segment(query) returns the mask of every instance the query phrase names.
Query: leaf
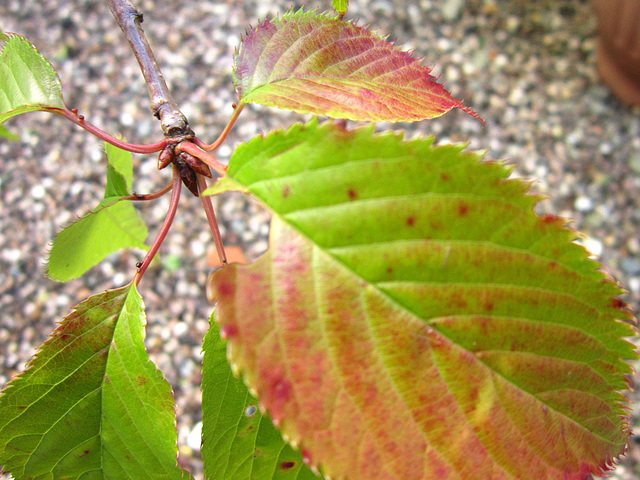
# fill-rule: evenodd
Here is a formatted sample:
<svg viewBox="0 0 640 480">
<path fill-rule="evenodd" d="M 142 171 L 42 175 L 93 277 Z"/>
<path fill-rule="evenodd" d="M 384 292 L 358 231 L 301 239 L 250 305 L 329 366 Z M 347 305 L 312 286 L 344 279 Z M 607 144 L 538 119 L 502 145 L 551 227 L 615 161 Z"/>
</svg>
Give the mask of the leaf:
<svg viewBox="0 0 640 480">
<path fill-rule="evenodd" d="M 107 189 L 105 193 L 105 197 L 120 196 L 127 196 L 131 190 L 133 181 L 133 158 L 131 152 L 126 151 L 106 142 L 104 143 L 108 164 L 108 174 Z"/>
<path fill-rule="evenodd" d="M 344 15 L 347 13 L 348 9 L 348 0 L 332 0 L 333 7 L 339 15 Z"/>
<path fill-rule="evenodd" d="M 374 135 L 372 128 L 344 131 L 331 124 L 312 123 L 255 139 L 235 151 L 226 177 L 214 191 L 237 189 L 250 192 L 273 212 L 269 251 L 253 265 L 224 268 L 214 274 L 211 286 L 218 303 L 217 318 L 228 341 L 228 355 L 283 432 L 326 475 L 334 479 L 400 479 L 584 480 L 591 473 L 603 473 L 624 450 L 630 433 L 623 391 L 631 368 L 622 360 L 638 358 L 627 338 L 636 330 L 616 318 L 631 319 L 616 297 L 621 289 L 597 269 L 561 218 L 535 215 L 533 208 L 539 198 L 527 195 L 527 183 L 506 179 L 511 170 L 500 163 L 483 162 L 480 155 L 465 152 L 461 146 L 433 147 L 431 138 L 404 141 L 396 134 Z"/>
<path fill-rule="evenodd" d="M 132 182 L 132 154 L 107 144 L 107 183 L 103 200 L 90 212 L 61 231 L 53 242 L 47 267 L 47 274 L 57 281 L 67 281 L 80 276 L 115 251 L 126 248 L 149 248 L 143 243 L 148 235 L 147 227 L 130 201 L 121 199 L 127 195 Z"/>
<path fill-rule="evenodd" d="M 0 137 L 2 137 L 12 141 L 19 141 L 20 139 L 19 135 L 14 134 L 5 127 L 2 125 L 0 125 Z"/>
<path fill-rule="evenodd" d="M 178 479 L 190 477 L 177 466 L 175 407 L 170 387 L 150 360 L 143 343 L 145 320 L 143 301 L 134 286 L 129 286 L 90 297 L 77 306 L 74 312 L 64 319 L 28 366 L 27 370 L 8 384 L 0 398 L 0 463 L 17 479 L 99 478 L 107 480 Z"/>
<path fill-rule="evenodd" d="M 459 108 L 477 117 L 475 113 L 452 96 L 430 74 L 430 70 L 417 58 L 363 28 L 327 15 L 298 11 L 273 20 L 267 20 L 251 31 L 243 41 L 235 60 L 234 75 L 236 89 L 242 103 L 254 103 L 318 115 L 356 120 L 403 122 L 411 122 L 440 116 L 454 108 Z"/>
<path fill-rule="evenodd" d="M 225 343 L 220 339 L 218 326 L 213 321 L 204 342 L 203 375 L 203 437 L 202 454 L 207 478 L 217 480 L 312 480 L 317 478 L 303 462 L 300 453 L 294 451 L 284 441 L 281 435 L 273 426 L 268 417 L 263 417 L 259 410 L 257 400 L 250 395 L 247 388 L 239 378 L 234 377 L 226 358 Z"/>
<path fill-rule="evenodd" d="M 13 116 L 31 111 L 55 109 L 64 109 L 61 86 L 59 79 L 52 66 L 27 39 L 19 35 L 11 33 L 0 33 L 0 45 L 2 49 L 0 53 L 0 124 Z"/>
</svg>

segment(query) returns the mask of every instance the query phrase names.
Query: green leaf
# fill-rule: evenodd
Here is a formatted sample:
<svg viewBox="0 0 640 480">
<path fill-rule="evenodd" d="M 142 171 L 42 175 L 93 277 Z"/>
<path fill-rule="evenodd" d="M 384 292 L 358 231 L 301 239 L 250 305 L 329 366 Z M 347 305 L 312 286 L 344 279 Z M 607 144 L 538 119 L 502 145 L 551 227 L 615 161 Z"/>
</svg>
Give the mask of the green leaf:
<svg viewBox="0 0 640 480">
<path fill-rule="evenodd" d="M 61 86 L 59 79 L 52 66 L 26 38 L 9 32 L 8 34 L 0 34 L 0 45 L 2 49 L 0 53 L 0 124 L 13 116 L 31 111 L 55 109 L 64 109 Z"/>
<path fill-rule="evenodd" d="M 2 125 L 0 125 L 0 136 L 12 141 L 19 141 L 20 139 L 19 135 L 14 134 L 7 129 L 7 128 Z"/>
<path fill-rule="evenodd" d="M 337 479 L 426 479 L 583 480 L 591 473 L 603 473 L 624 450 L 630 433 L 624 395 L 630 368 L 624 360 L 638 358 L 631 344 L 622 338 L 636 333 L 630 325 L 617 319 L 631 319 L 617 298 L 620 288 L 602 273 L 583 248 L 572 242 L 576 235 L 557 216 L 538 217 L 532 209 L 539 198 L 527 195 L 527 183 L 506 179 L 511 170 L 501 163 L 483 162 L 480 155 L 465 152 L 461 146 L 434 147 L 430 138 L 405 141 L 395 134 L 374 135 L 372 128 L 344 131 L 329 123 L 319 126 L 314 122 L 255 139 L 237 149 L 229 165 L 229 177 L 217 188 L 250 191 L 273 212 L 269 251 L 253 265 L 224 267 L 213 276 L 212 291 L 218 302 L 217 318 L 228 341 L 228 355 L 282 431 L 324 474 Z"/>
<path fill-rule="evenodd" d="M 328 15 L 299 11 L 273 20 L 267 20 L 251 31 L 243 41 L 235 60 L 234 76 L 236 89 L 242 102 L 259 104 L 337 118 L 374 121 L 411 122 L 440 116 L 454 108 L 459 108 L 477 117 L 475 113 L 452 96 L 430 73 L 430 69 L 409 53 L 364 28 Z"/>
<path fill-rule="evenodd" d="M 337 13 L 341 15 L 345 15 L 347 13 L 348 9 L 348 0 L 333 0 L 332 3 L 333 3 L 333 7 L 336 11 Z"/>
<path fill-rule="evenodd" d="M 107 186 L 105 194 L 105 198 L 129 195 L 132 187 L 133 179 L 133 158 L 131 152 L 126 151 L 105 142 L 105 149 L 108 163 L 107 180 Z"/>
<path fill-rule="evenodd" d="M 91 297 L 77 306 L 74 312 L 64 319 L 28 366 L 27 370 L 9 383 L 0 397 L 0 464 L 17 479 L 54 479 L 69 478 L 154 480 L 190 478 L 178 468 L 176 460 L 177 453 L 174 403 L 170 386 L 149 359 L 143 342 L 145 321 L 143 301 L 134 286 L 128 286 Z"/>
<path fill-rule="evenodd" d="M 206 478 L 218 480 L 312 480 L 317 478 L 303 462 L 301 455 L 284 442 L 281 435 L 274 427 L 270 419 L 260 413 L 257 400 L 251 396 L 241 379 L 234 377 L 226 357 L 225 342 L 221 340 L 218 326 L 213 321 L 204 341 L 203 376 L 202 384 L 203 392 L 203 439 L 202 452 Z"/>
<path fill-rule="evenodd" d="M 130 201 L 121 199 L 127 195 L 132 182 L 132 157 L 130 153 L 107 144 L 107 182 L 104 198 L 96 208 L 61 231 L 53 242 L 47 267 L 47 274 L 57 281 L 66 281 L 79 277 L 112 253 L 124 248 L 148 248 L 144 243 L 148 233 L 147 227 Z"/>
</svg>

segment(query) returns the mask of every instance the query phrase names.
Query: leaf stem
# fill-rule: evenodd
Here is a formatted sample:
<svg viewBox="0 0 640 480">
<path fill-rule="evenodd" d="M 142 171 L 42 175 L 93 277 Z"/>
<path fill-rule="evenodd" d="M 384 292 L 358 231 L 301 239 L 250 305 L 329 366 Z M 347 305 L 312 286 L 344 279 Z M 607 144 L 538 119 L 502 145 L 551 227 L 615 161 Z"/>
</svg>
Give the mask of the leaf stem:
<svg viewBox="0 0 640 480">
<path fill-rule="evenodd" d="M 139 266 L 134 280 L 136 285 L 137 286 L 144 275 L 149 265 L 157 253 L 160 247 L 164 241 L 169 231 L 175 217 L 179 201 L 182 184 L 182 180 L 179 172 L 175 164 L 173 167 L 172 194 L 169 209 L 162 225 L 159 233 L 143 261 Z"/>
<path fill-rule="evenodd" d="M 213 154 L 204 151 L 191 141 L 184 141 L 177 145 L 175 152 L 177 155 L 181 152 L 186 152 L 201 160 L 214 170 L 217 173 L 222 176 L 226 176 L 227 170 L 225 166 L 219 162 L 217 160 Z"/>
<path fill-rule="evenodd" d="M 146 154 L 154 153 L 162 150 L 169 143 L 167 139 L 163 139 L 162 141 L 152 144 L 145 145 L 133 144 L 120 140 L 107 133 L 85 120 L 84 116 L 78 114 L 76 110 L 60 109 L 50 109 L 50 111 L 66 118 L 74 123 L 102 140 L 122 149 L 133 153 Z"/>
<path fill-rule="evenodd" d="M 194 141 L 200 148 L 206 151 L 211 152 L 217 150 L 220 146 L 226 139 L 237 120 L 240 114 L 244 108 L 246 104 L 241 103 L 235 107 L 234 112 L 230 118 L 228 123 L 219 136 L 212 144 L 206 144 L 196 137 Z"/>
<path fill-rule="evenodd" d="M 200 196 L 214 239 L 219 259 L 223 267 L 227 264 L 227 259 L 226 254 L 213 207 L 212 201 L 210 196 L 201 195 L 207 188 L 207 183 L 205 178 L 203 175 L 197 174 L 198 182 L 198 188 Z"/>
<path fill-rule="evenodd" d="M 132 195 L 123 198 L 122 200 L 139 201 L 144 201 L 153 200 L 159 198 L 163 196 L 170 191 L 173 187 L 173 181 L 161 189 L 155 192 L 148 194 L 138 194 L 134 192 Z"/>
<path fill-rule="evenodd" d="M 151 111 L 161 122 L 162 128 L 166 137 L 176 137 L 193 135 L 186 117 L 179 109 L 172 97 L 150 46 L 141 27 L 144 15 L 129 0 L 105 0 L 108 6 L 127 39 L 138 62 L 147 85 L 151 102 Z"/>
</svg>

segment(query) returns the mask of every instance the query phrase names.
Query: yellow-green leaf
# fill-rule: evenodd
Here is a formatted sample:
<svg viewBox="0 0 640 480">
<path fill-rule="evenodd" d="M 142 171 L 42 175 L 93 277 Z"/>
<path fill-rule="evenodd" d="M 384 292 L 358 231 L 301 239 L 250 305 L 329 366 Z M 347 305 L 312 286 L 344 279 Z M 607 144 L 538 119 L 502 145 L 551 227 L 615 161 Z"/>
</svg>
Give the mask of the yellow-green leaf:
<svg viewBox="0 0 640 480">
<path fill-rule="evenodd" d="M 123 200 L 129 193 L 132 181 L 132 154 L 106 143 L 107 161 L 107 181 L 104 198 L 93 210 L 65 228 L 54 238 L 47 265 L 47 274 L 55 280 L 66 281 L 79 277 L 106 258 L 110 254 L 124 248 L 133 248 L 148 249 L 144 242 L 149 233 L 146 225 L 130 200 Z"/>
<path fill-rule="evenodd" d="M 11 33 L 0 33 L 0 124 L 13 116 L 31 111 L 66 108 L 63 101 L 60 81 L 52 66 L 27 39 L 19 35 Z"/>
<path fill-rule="evenodd" d="M 144 329 L 146 322 L 142 299 L 133 285 L 92 296 L 77 306 L 73 313 L 65 318 L 29 364 L 27 370 L 9 383 L 0 396 L 0 463 L 16 480 L 37 479 L 86 478 L 110 480 L 179 480 L 191 477 L 177 466 L 175 407 L 170 386 L 150 360 L 144 345 Z"/>
<path fill-rule="evenodd" d="M 348 7 L 348 0 L 333 0 L 333 6 L 337 13 L 341 15 L 345 15 L 347 13 Z"/>
</svg>

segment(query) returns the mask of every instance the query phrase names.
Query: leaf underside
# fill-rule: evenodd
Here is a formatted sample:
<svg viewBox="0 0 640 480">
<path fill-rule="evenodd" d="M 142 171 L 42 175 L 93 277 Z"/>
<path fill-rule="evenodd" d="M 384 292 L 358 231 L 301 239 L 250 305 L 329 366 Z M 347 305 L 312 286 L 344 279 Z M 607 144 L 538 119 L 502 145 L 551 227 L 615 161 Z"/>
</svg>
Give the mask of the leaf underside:
<svg viewBox="0 0 640 480">
<path fill-rule="evenodd" d="M 334 479 L 403 479 L 582 480 L 590 473 L 603 473 L 624 450 L 629 435 L 624 395 L 630 368 L 622 359 L 637 358 L 632 346 L 622 338 L 634 334 L 632 326 L 616 319 L 630 317 L 616 297 L 621 291 L 573 241 L 576 234 L 555 216 L 537 217 L 532 208 L 539 199 L 527 194 L 528 184 L 506 178 L 511 170 L 503 164 L 486 162 L 459 146 L 432 147 L 431 140 L 402 141 L 396 134 L 374 135 L 371 127 L 350 132 L 315 122 L 255 139 L 236 150 L 227 175 L 212 192 L 236 189 L 251 193 L 273 212 L 269 251 L 253 265 L 228 267 L 214 274 L 211 286 L 218 300 L 217 315 L 223 337 L 229 338 L 228 353 L 275 422 L 309 462 Z"/>
<path fill-rule="evenodd" d="M 251 31 L 243 41 L 235 60 L 234 75 L 236 89 L 242 103 L 254 103 L 335 118 L 374 121 L 411 122 L 437 117 L 454 108 L 459 108 L 477 117 L 475 113 L 452 96 L 430 73 L 430 68 L 421 64 L 421 60 L 402 50 L 366 29 L 330 16 L 301 10 L 273 20 L 267 20 Z"/>
<path fill-rule="evenodd" d="M 0 45 L 2 49 L 0 53 L 0 124 L 13 116 L 31 111 L 54 109 L 64 109 L 61 86 L 59 79 L 52 66 L 29 41 L 19 35 L 9 33 L 0 35 Z"/>
<path fill-rule="evenodd" d="M 129 194 L 132 181 L 132 154 L 105 143 L 107 155 L 107 181 L 104 198 L 93 210 L 61 231 L 54 240 L 47 264 L 47 274 L 52 278 L 59 281 L 66 281 L 79 277 L 106 258 L 110 254 L 124 248 L 148 248 L 144 242 L 148 235 L 148 229 L 131 201 L 121 199 Z"/>
<path fill-rule="evenodd" d="M 203 377 L 202 383 L 203 393 L 203 417 L 202 456 L 204 463 L 206 478 L 213 480 L 312 480 L 317 478 L 302 461 L 301 453 L 295 451 L 285 442 L 268 417 L 264 417 L 258 408 L 258 401 L 250 395 L 242 380 L 233 375 L 226 357 L 226 345 L 220 338 L 218 325 L 212 322 L 211 328 L 204 340 Z"/>
<path fill-rule="evenodd" d="M 77 306 L 74 312 L 64 319 L 22 374 L 8 384 L 0 397 L 0 464 L 17 479 L 56 479 L 65 478 L 154 480 L 190 478 L 177 467 L 176 456 L 175 408 L 170 386 L 149 359 L 143 342 L 145 319 L 143 301 L 134 287 L 128 286 L 91 297 Z"/>
</svg>

